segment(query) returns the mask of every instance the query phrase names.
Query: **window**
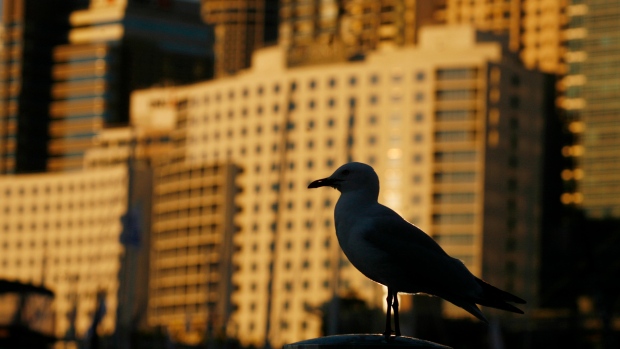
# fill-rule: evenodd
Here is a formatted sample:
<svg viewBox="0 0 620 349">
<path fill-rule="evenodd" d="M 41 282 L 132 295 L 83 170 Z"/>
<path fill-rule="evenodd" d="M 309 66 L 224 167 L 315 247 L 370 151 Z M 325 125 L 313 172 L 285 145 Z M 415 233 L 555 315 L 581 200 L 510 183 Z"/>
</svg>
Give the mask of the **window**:
<svg viewBox="0 0 620 349">
<path fill-rule="evenodd" d="M 435 117 L 436 121 L 441 121 L 439 122 L 448 121 L 460 121 L 475 120 L 475 110 L 456 109 L 458 110 L 440 110 L 436 111 Z"/>
<path fill-rule="evenodd" d="M 462 162 L 475 161 L 476 157 L 476 151 L 445 151 L 441 152 L 435 152 L 434 156 L 436 162 Z"/>
<path fill-rule="evenodd" d="M 446 224 L 470 224 L 474 222 L 474 213 L 452 213 L 450 214 L 433 214 L 432 221 L 433 219 L 433 224 L 441 225 Z"/>
<path fill-rule="evenodd" d="M 437 80 L 453 80 L 472 79 L 476 77 L 477 73 L 477 68 L 449 68 L 445 69 L 437 69 Z"/>
<path fill-rule="evenodd" d="M 440 183 L 466 183 L 475 181 L 476 175 L 475 177 L 475 172 L 471 171 L 460 171 L 458 172 L 436 172 L 434 175 L 434 181 Z"/>
<path fill-rule="evenodd" d="M 421 82 L 425 80 L 425 72 L 421 71 L 418 71 L 415 75 L 415 79 L 416 81 Z"/>
<path fill-rule="evenodd" d="M 438 90 L 436 95 L 437 101 L 458 100 L 467 100 L 476 98 L 476 89 L 451 89 L 449 90 Z"/>
<path fill-rule="evenodd" d="M 434 134 L 436 143 L 437 142 L 443 143 L 448 142 L 456 142 L 473 141 L 476 135 L 475 131 L 461 130 L 456 130 L 454 131 L 439 131 Z"/>
<path fill-rule="evenodd" d="M 475 198 L 475 194 L 472 192 L 452 192 L 448 193 L 433 193 L 433 202 L 437 204 L 450 203 L 470 203 L 474 202 Z"/>
</svg>

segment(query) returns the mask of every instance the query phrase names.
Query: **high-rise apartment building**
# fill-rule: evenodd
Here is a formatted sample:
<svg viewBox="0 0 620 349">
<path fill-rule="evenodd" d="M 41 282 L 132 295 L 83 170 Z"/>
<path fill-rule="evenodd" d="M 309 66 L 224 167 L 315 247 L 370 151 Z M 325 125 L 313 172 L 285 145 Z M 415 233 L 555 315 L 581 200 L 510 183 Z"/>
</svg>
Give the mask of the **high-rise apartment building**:
<svg viewBox="0 0 620 349">
<path fill-rule="evenodd" d="M 475 25 L 479 30 L 507 34 L 509 37 L 511 50 L 518 51 L 523 62 L 530 70 L 535 68 L 548 73 L 564 74 L 563 53 L 564 48 L 563 31 L 567 22 L 566 12 L 567 0 L 475 0 L 471 1 L 457 0 L 446 0 L 445 19 L 447 24 L 469 23 Z"/>
<path fill-rule="evenodd" d="M 266 45 L 275 43 L 277 39 L 278 21 L 278 0 L 239 0 L 235 1 L 223 0 L 201 0 L 202 6 L 202 15 L 205 22 L 215 26 L 215 75 L 219 77 L 230 75 L 247 68 L 251 65 L 251 59 L 253 51 Z"/>
<path fill-rule="evenodd" d="M 231 278 L 234 269 L 232 264 L 233 238 L 235 231 L 234 217 L 237 212 L 234 200 L 238 191 L 235 181 L 239 171 L 233 164 L 185 164 L 172 160 L 156 166 L 154 180 L 153 219 L 148 309 L 147 314 L 149 325 L 155 327 L 166 327 L 174 341 L 196 344 L 224 335 L 232 309 L 230 296 L 233 292 Z"/>
<path fill-rule="evenodd" d="M 47 163 L 47 169 L 53 171 L 78 169 L 82 166 L 84 152 L 93 144 L 93 138 L 105 125 L 126 124 L 128 120 L 130 90 L 161 84 L 187 83 L 212 77 L 212 54 L 209 46 L 212 42 L 212 32 L 209 27 L 201 23 L 199 16 L 191 17 L 137 3 L 118 0 L 101 2 L 93 1 L 88 9 L 72 12 L 70 18 L 72 28 L 69 34 L 69 44 L 55 47 L 52 91 L 53 101 L 48 109 L 51 119 L 49 131 L 50 135 L 48 150 L 50 158 Z"/>
<path fill-rule="evenodd" d="M 233 238 L 233 312 L 227 325 L 228 333 L 247 343 L 260 344 L 267 340 L 274 346 L 319 335 L 321 320 L 307 311 L 339 294 L 353 292 L 378 308 L 383 304 L 383 290 L 349 265 L 340 251 L 334 234 L 333 209 L 339 193 L 330 189 L 308 191 L 308 182 L 325 176 L 349 160 L 371 163 L 382 181 L 380 200 L 436 238 L 448 253 L 462 260 L 472 272 L 527 299 L 529 306 L 536 306 L 536 279 L 541 195 L 542 141 L 545 116 L 546 77 L 540 73 L 526 70 L 506 47 L 468 26 L 424 28 L 418 46 L 368 54 L 364 60 L 291 68 L 287 68 L 286 46 L 258 51 L 251 69 L 229 78 L 174 88 L 151 89 L 134 93 L 133 102 L 141 105 L 144 116 L 166 108 L 165 99 L 175 99 L 180 129 L 174 141 L 188 165 L 229 162 L 244 169 L 237 182 L 242 189 L 234 203 L 240 207 L 234 222 L 240 229 Z M 450 316 L 466 316 L 455 308 L 446 306 L 443 311 Z"/>
<path fill-rule="evenodd" d="M 24 6 L 23 1 L 4 1 L 1 5 L 1 16 L 0 20 L 2 25 L 0 55 L 0 141 L 0 174 L 15 173 L 16 164 L 17 136 L 18 124 L 18 101 L 21 88 L 21 81 L 22 69 L 21 61 L 23 49 L 23 32 Z"/>
<path fill-rule="evenodd" d="M 562 196 L 562 201 L 567 204 L 575 204 L 583 208 L 587 216 L 594 218 L 620 218 L 620 179 L 617 174 L 619 167 L 620 125 L 617 118 L 620 113 L 620 89 L 618 81 L 620 68 L 618 64 L 617 53 L 620 48 L 620 1 L 608 1 L 585 0 L 571 2 L 568 8 L 569 24 L 565 32 L 568 50 L 565 57 L 568 68 L 567 74 L 560 84 L 564 94 L 559 100 L 559 105 L 565 110 L 567 130 L 573 135 L 574 143 L 563 148 L 563 155 L 574 160 L 575 168 L 565 170 L 561 175 L 566 182 L 576 182 L 576 191 L 570 190 Z"/>
<path fill-rule="evenodd" d="M 394 0 L 281 0 L 280 44 L 288 49 L 288 65 L 294 66 L 348 60 L 356 55 L 363 54 L 372 50 L 414 44 L 420 27 L 441 22 L 443 1 Z"/>
<path fill-rule="evenodd" d="M 127 205 L 127 171 L 125 166 L 115 166 L 109 168 L 62 174 L 52 173 L 0 177 L 0 278 L 45 286 L 55 293 L 53 305 L 55 329 L 54 336 L 61 340 L 73 341 L 83 338 L 93 321 L 94 311 L 98 304 L 96 294 L 103 294 L 107 311 L 99 326 L 100 334 L 111 335 L 115 329 L 119 282 L 120 259 L 124 248 L 119 241 L 122 229 L 120 217 L 125 213 Z"/>
<path fill-rule="evenodd" d="M 45 169 L 48 124 L 47 111 L 50 100 L 50 89 L 51 85 L 50 72 L 53 46 L 66 42 L 69 12 L 77 6 L 78 1 L 69 0 L 60 3 L 42 2 L 27 0 L 8 0 L 0 2 L 0 174 L 6 174 L 41 171 Z"/>
</svg>

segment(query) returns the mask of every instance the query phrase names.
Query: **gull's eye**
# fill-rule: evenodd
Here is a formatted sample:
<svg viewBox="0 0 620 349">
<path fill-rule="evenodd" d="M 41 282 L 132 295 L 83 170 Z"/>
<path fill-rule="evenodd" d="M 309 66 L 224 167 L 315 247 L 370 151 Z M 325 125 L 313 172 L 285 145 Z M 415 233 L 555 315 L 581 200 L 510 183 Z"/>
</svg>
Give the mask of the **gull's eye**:
<svg viewBox="0 0 620 349">
<path fill-rule="evenodd" d="M 349 175 L 350 171 L 348 170 L 343 170 L 342 173 L 342 175 L 346 176 Z"/>
</svg>

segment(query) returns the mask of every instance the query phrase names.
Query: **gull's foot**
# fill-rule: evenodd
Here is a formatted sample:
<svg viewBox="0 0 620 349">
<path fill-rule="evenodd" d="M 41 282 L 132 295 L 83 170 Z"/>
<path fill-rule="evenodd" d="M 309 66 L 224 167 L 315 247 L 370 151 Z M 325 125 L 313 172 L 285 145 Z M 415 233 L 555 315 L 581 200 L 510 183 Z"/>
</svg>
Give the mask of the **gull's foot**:
<svg viewBox="0 0 620 349">
<path fill-rule="evenodd" d="M 388 340 L 392 339 L 392 335 L 393 331 L 389 330 L 391 331 L 387 331 L 382 334 L 385 338 L 387 340 Z"/>
</svg>

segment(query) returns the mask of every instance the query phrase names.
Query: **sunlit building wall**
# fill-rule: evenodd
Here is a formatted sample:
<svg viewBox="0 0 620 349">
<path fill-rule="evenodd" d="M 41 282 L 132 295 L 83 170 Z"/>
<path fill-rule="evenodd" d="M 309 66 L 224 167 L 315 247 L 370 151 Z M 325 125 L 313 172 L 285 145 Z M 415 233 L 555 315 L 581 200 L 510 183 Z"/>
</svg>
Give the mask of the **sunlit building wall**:
<svg viewBox="0 0 620 349">
<path fill-rule="evenodd" d="M 435 237 L 450 254 L 462 260 L 475 273 L 536 303 L 536 272 L 540 185 L 541 141 L 544 116 L 543 74 L 525 70 L 514 55 L 497 42 L 488 41 L 469 27 L 423 28 L 419 47 L 367 55 L 366 60 L 286 69 L 286 55 L 281 48 L 264 49 L 255 54 L 252 68 L 232 78 L 175 88 L 135 92 L 133 102 L 143 105 L 142 113 L 157 112 L 155 100 L 169 98 L 183 103 L 184 130 L 176 141 L 190 165 L 213 161 L 231 161 L 245 170 L 238 184 L 245 189 L 236 202 L 242 209 L 234 220 L 241 230 L 234 237 L 235 246 L 232 301 L 235 309 L 228 326 L 229 333 L 247 343 L 261 344 L 267 338 L 273 346 L 319 335 L 320 319 L 307 311 L 329 300 L 333 295 L 354 292 L 375 307 L 383 305 L 383 291 L 353 268 L 340 252 L 334 235 L 333 209 L 339 193 L 330 189 L 307 190 L 309 181 L 327 176 L 343 163 L 353 160 L 372 164 L 383 182 L 380 200 Z M 444 311 L 449 316 L 466 316 L 463 312 L 447 306 Z"/>
<path fill-rule="evenodd" d="M 235 183 L 239 170 L 232 164 L 185 164 L 170 160 L 156 166 L 154 184 L 153 219 L 149 289 L 148 324 L 154 327 L 165 327 L 175 341 L 197 344 L 208 338 L 223 336 L 231 311 L 230 296 L 233 292 L 231 278 L 234 269 L 232 264 L 233 236 L 236 230 L 233 219 L 237 209 L 234 202 L 238 189 Z"/>
<path fill-rule="evenodd" d="M 122 249 L 119 239 L 122 230 L 120 217 L 126 212 L 127 172 L 123 165 L 110 168 L 64 174 L 38 174 L 0 177 L 0 278 L 42 285 L 54 291 L 55 297 L 52 306 L 55 313 L 55 336 L 61 339 L 83 338 L 93 319 L 93 314 L 97 304 L 96 293 L 104 291 L 107 311 L 99 327 L 100 334 L 110 335 L 115 330 L 118 278 Z"/>
<path fill-rule="evenodd" d="M 128 124 L 130 90 L 152 86 L 156 84 L 185 83 L 206 79 L 212 76 L 212 53 L 209 46 L 212 41 L 212 30 L 200 21 L 197 3 L 195 18 L 155 8 L 151 5 L 117 0 L 103 2 L 93 1 L 88 9 L 72 12 L 70 18 L 72 28 L 69 34 L 69 44 L 54 47 L 54 67 L 52 73 L 54 84 L 52 88 L 53 101 L 49 108 L 51 119 L 49 130 L 50 138 L 48 149 L 50 157 L 47 163 L 47 169 L 52 171 L 73 170 L 81 168 L 85 151 L 93 145 L 93 139 L 104 126 Z"/>
<path fill-rule="evenodd" d="M 564 93 L 558 102 L 565 111 L 567 128 L 575 142 L 562 150 L 564 156 L 573 160 L 576 167 L 563 171 L 562 176 L 567 184 L 567 192 L 562 195 L 563 203 L 582 207 L 587 215 L 593 218 L 620 218 L 620 179 L 618 175 L 619 166 L 620 126 L 619 118 L 620 112 L 620 92 L 618 56 L 617 52 L 620 48 L 620 1 L 607 1 L 586 0 L 582 1 L 571 1 L 567 11 L 569 18 L 569 24 L 565 34 L 568 42 L 566 56 L 568 71 L 560 85 Z"/>
</svg>

